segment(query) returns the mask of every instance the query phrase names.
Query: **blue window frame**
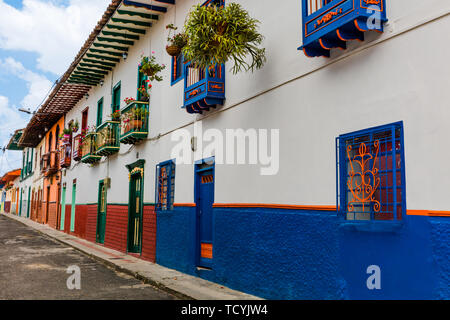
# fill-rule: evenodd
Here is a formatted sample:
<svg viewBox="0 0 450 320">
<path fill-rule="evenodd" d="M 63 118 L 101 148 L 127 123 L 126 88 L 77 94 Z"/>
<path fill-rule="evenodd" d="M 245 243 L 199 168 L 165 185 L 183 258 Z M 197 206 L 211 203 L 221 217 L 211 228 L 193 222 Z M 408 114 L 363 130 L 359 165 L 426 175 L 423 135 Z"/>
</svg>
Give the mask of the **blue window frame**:
<svg viewBox="0 0 450 320">
<path fill-rule="evenodd" d="M 182 53 L 176 57 L 172 57 L 172 64 L 171 81 L 171 85 L 175 84 L 184 78 L 184 66 L 183 68 L 184 62 L 184 57 Z"/>
<path fill-rule="evenodd" d="M 173 210 L 174 199 L 175 183 L 175 160 L 168 160 L 170 161 L 163 162 L 157 165 L 156 170 L 156 193 L 155 197 L 156 209 L 162 211 Z"/>
<path fill-rule="evenodd" d="M 406 212 L 405 175 L 405 168 L 403 122 L 398 122 L 392 124 L 376 127 L 342 135 L 336 138 L 337 188 L 336 202 L 339 212 L 346 220 L 384 220 L 399 221 Z"/>
</svg>

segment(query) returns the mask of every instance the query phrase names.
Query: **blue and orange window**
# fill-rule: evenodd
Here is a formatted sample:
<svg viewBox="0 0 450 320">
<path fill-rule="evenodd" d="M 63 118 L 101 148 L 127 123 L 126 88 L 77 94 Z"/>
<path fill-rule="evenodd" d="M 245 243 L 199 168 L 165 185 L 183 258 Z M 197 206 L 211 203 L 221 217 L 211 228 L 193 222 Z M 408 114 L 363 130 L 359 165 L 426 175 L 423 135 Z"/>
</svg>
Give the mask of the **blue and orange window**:
<svg viewBox="0 0 450 320">
<path fill-rule="evenodd" d="M 403 122 L 392 124 L 363 130 L 339 136 L 336 140 L 337 174 L 337 204 L 340 214 L 348 220 L 385 220 L 400 221 L 406 212 L 405 175 L 405 168 Z"/>
<path fill-rule="evenodd" d="M 170 161 L 163 162 L 157 165 L 156 170 L 156 205 L 156 209 L 160 211 L 164 211 L 173 210 L 174 201 L 175 181 L 175 161 L 169 160 Z"/>
</svg>

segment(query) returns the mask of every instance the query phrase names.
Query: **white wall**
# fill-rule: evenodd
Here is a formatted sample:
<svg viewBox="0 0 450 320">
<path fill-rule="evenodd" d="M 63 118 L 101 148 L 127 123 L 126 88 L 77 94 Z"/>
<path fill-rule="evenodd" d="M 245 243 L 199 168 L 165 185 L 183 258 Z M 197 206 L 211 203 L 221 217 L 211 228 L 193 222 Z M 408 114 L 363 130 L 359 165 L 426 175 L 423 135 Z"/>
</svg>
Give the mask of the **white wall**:
<svg viewBox="0 0 450 320">
<path fill-rule="evenodd" d="M 333 51 L 331 59 L 319 58 L 311 59 L 295 49 L 301 45 L 301 1 L 252 1 L 234 1 L 240 3 L 261 21 L 261 31 L 265 36 L 268 62 L 264 68 L 253 73 L 226 74 L 226 103 L 221 109 L 202 115 L 190 115 L 182 108 L 183 82 L 170 86 L 170 58 L 165 52 L 167 32 L 164 26 L 175 21 L 175 9 L 170 9 L 130 51 L 127 60 L 118 64 L 113 72 L 106 77 L 104 86 L 91 89 L 88 100 L 83 99 L 66 117 L 66 122 L 77 118 L 81 126 L 81 112 L 89 105 L 89 125 L 96 124 L 96 102 L 104 96 L 104 121 L 111 112 L 111 89 L 120 79 L 122 87 L 121 99 L 130 96 L 136 96 L 137 66 L 142 52 L 147 55 L 154 50 L 159 61 L 166 64 L 163 83 L 153 83 L 150 106 L 150 139 L 162 134 L 162 138 L 135 146 L 121 145 L 120 153 L 112 156 L 93 167 L 80 163 L 67 170 L 62 182 L 67 182 L 67 202 L 70 202 L 72 179 L 77 179 L 77 203 L 96 203 L 98 195 L 98 181 L 108 176 L 113 180 L 108 193 L 108 203 L 128 203 L 128 173 L 125 165 L 137 161 L 137 153 L 146 160 L 145 187 L 145 202 L 154 202 L 155 164 L 171 158 L 171 151 L 174 144 L 166 133 L 181 127 L 193 131 L 192 121 L 203 119 L 203 129 L 216 128 L 223 131 L 228 128 L 280 129 L 280 170 L 276 176 L 260 176 L 260 166 L 240 165 L 217 165 L 215 201 L 221 203 L 270 203 L 308 205 L 335 205 L 335 137 L 340 134 L 402 120 L 405 128 L 406 183 L 407 209 L 449 210 L 447 195 L 450 190 L 447 139 L 450 133 L 449 84 L 448 41 L 450 3 L 440 0 L 427 1 L 407 0 L 387 1 L 388 22 L 385 34 L 367 34 L 364 43 L 351 42 L 346 51 Z M 193 203 L 194 165 L 178 165 L 176 171 L 175 203 Z M 191 5 L 203 1 L 178 1 L 176 12 L 176 25 L 181 26 Z"/>
</svg>

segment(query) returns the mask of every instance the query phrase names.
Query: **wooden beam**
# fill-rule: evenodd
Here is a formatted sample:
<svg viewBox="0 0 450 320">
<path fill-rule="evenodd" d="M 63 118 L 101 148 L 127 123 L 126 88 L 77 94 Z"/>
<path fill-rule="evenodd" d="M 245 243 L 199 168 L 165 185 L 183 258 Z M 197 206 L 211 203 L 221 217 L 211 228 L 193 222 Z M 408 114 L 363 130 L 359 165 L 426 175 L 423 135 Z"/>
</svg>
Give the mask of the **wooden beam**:
<svg viewBox="0 0 450 320">
<path fill-rule="evenodd" d="M 99 60 L 93 59 L 83 58 L 82 61 L 90 63 L 95 63 L 100 64 L 105 66 L 114 67 L 115 65 L 115 63 L 112 63 Z"/>
<path fill-rule="evenodd" d="M 84 80 L 70 79 L 68 80 L 66 80 L 70 83 L 75 83 L 88 85 L 93 86 L 97 86 L 98 83 L 91 83 L 87 81 Z"/>
<path fill-rule="evenodd" d="M 126 47 L 111 45 L 110 44 L 96 43 L 94 41 L 93 46 L 96 47 L 111 48 L 116 50 L 123 51 L 128 51 L 128 48 Z"/>
<path fill-rule="evenodd" d="M 112 71 L 112 68 L 104 66 L 92 64 L 90 63 L 86 63 L 80 62 L 79 65 L 83 67 L 91 67 L 100 69 L 110 71 Z"/>
<path fill-rule="evenodd" d="M 102 60 L 106 60 L 116 62 L 120 62 L 120 59 L 106 56 L 93 54 L 87 53 L 86 52 L 86 56 L 90 58 L 96 58 Z"/>
<path fill-rule="evenodd" d="M 123 31 L 127 31 L 140 34 L 145 35 L 146 31 L 145 29 L 131 28 L 132 27 L 119 26 L 112 24 L 106 24 L 106 27 L 113 29 L 115 29 Z"/>
<path fill-rule="evenodd" d="M 113 38 L 106 37 L 102 37 L 98 36 L 97 39 L 98 41 L 105 42 L 114 42 L 126 45 L 133 46 L 134 44 L 134 42 L 129 40 L 124 40 Z"/>
<path fill-rule="evenodd" d="M 104 78 L 104 75 L 96 74 L 97 73 L 92 73 L 80 71 L 75 70 L 75 71 L 72 72 L 75 74 L 80 75 L 84 75 L 99 79 L 100 80 Z"/>
<path fill-rule="evenodd" d="M 120 9 L 116 11 L 121 15 L 136 16 L 146 19 L 154 20 L 158 20 L 159 18 L 159 16 L 155 14 L 144 13 L 140 12 L 126 10 L 122 10 Z"/>
<path fill-rule="evenodd" d="M 102 30 L 102 33 L 107 36 L 121 37 L 126 39 L 139 40 L 139 36 L 130 34 L 115 32 Z"/>
<path fill-rule="evenodd" d="M 117 52 L 105 50 L 90 48 L 89 47 L 89 51 L 96 53 L 106 54 L 111 55 L 118 57 L 122 57 L 122 53 L 121 52 Z"/>
<path fill-rule="evenodd" d="M 131 20 L 118 18 L 111 18 L 111 21 L 116 23 L 133 24 L 139 26 L 147 27 L 151 27 L 152 24 L 148 22 L 144 22 Z"/>
<path fill-rule="evenodd" d="M 87 80 L 91 82 L 99 83 L 101 79 L 89 77 L 89 76 L 82 75 L 78 75 L 74 74 L 70 76 L 70 80 L 71 79 Z"/>
<path fill-rule="evenodd" d="M 81 67 L 79 66 L 78 65 L 77 70 L 89 72 L 95 73 L 103 75 L 107 75 L 109 73 L 106 71 L 98 70 L 87 68 Z"/>
</svg>

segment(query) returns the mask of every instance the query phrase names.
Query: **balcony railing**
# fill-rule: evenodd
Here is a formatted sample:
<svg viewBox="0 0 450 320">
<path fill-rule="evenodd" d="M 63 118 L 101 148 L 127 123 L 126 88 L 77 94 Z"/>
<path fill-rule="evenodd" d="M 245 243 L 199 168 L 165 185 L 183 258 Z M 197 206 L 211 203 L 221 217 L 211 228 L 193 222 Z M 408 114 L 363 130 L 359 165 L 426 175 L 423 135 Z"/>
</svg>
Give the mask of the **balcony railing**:
<svg viewBox="0 0 450 320">
<path fill-rule="evenodd" d="M 327 4 L 331 2 L 333 0 L 307 0 L 308 15 L 310 15 L 315 12 L 319 10 Z"/>
<path fill-rule="evenodd" d="M 346 42 L 353 40 L 364 41 L 364 32 L 372 30 L 379 32 L 384 32 L 383 23 L 387 21 L 386 12 L 385 0 L 302 0 L 303 38 L 303 45 L 299 48 L 309 57 L 315 57 L 320 56 L 329 57 L 331 48 L 347 49 Z M 374 11 L 378 21 L 373 21 Z"/>
<path fill-rule="evenodd" d="M 97 132 L 96 141 L 97 145 L 97 149 L 96 154 L 102 156 L 108 156 L 114 154 L 120 150 L 119 134 L 119 130 L 120 122 L 116 121 L 108 121 L 98 127 Z"/>
<path fill-rule="evenodd" d="M 89 133 L 83 138 L 82 143 L 82 157 L 81 162 L 86 163 L 92 164 L 97 162 L 101 160 L 101 156 L 96 154 L 97 150 L 96 141 L 97 133 Z"/>
<path fill-rule="evenodd" d="M 66 142 L 61 144 L 59 152 L 60 165 L 62 168 L 66 168 L 70 167 L 71 163 L 71 151 L 72 151 L 70 142 Z"/>
<path fill-rule="evenodd" d="M 79 134 L 73 138 L 73 159 L 76 161 L 80 161 L 82 158 L 82 137 L 84 137 L 80 134 Z"/>
<path fill-rule="evenodd" d="M 42 168 L 41 172 L 46 176 L 49 176 L 55 174 L 59 169 L 58 164 L 59 166 L 59 155 L 58 151 L 52 151 L 48 153 L 47 153 L 42 156 Z"/>
<path fill-rule="evenodd" d="M 121 112 L 120 143 L 129 144 L 134 144 L 140 141 L 145 139 L 148 135 L 149 125 L 149 106 L 147 102 L 134 101 L 126 106 Z"/>
<path fill-rule="evenodd" d="M 183 108 L 185 108 L 188 113 L 201 113 L 217 106 L 218 105 L 222 105 L 225 99 L 225 72 L 224 65 L 217 65 L 206 70 L 194 67 L 191 63 L 186 63 L 184 67 L 185 76 L 184 89 L 184 103 Z"/>
</svg>

